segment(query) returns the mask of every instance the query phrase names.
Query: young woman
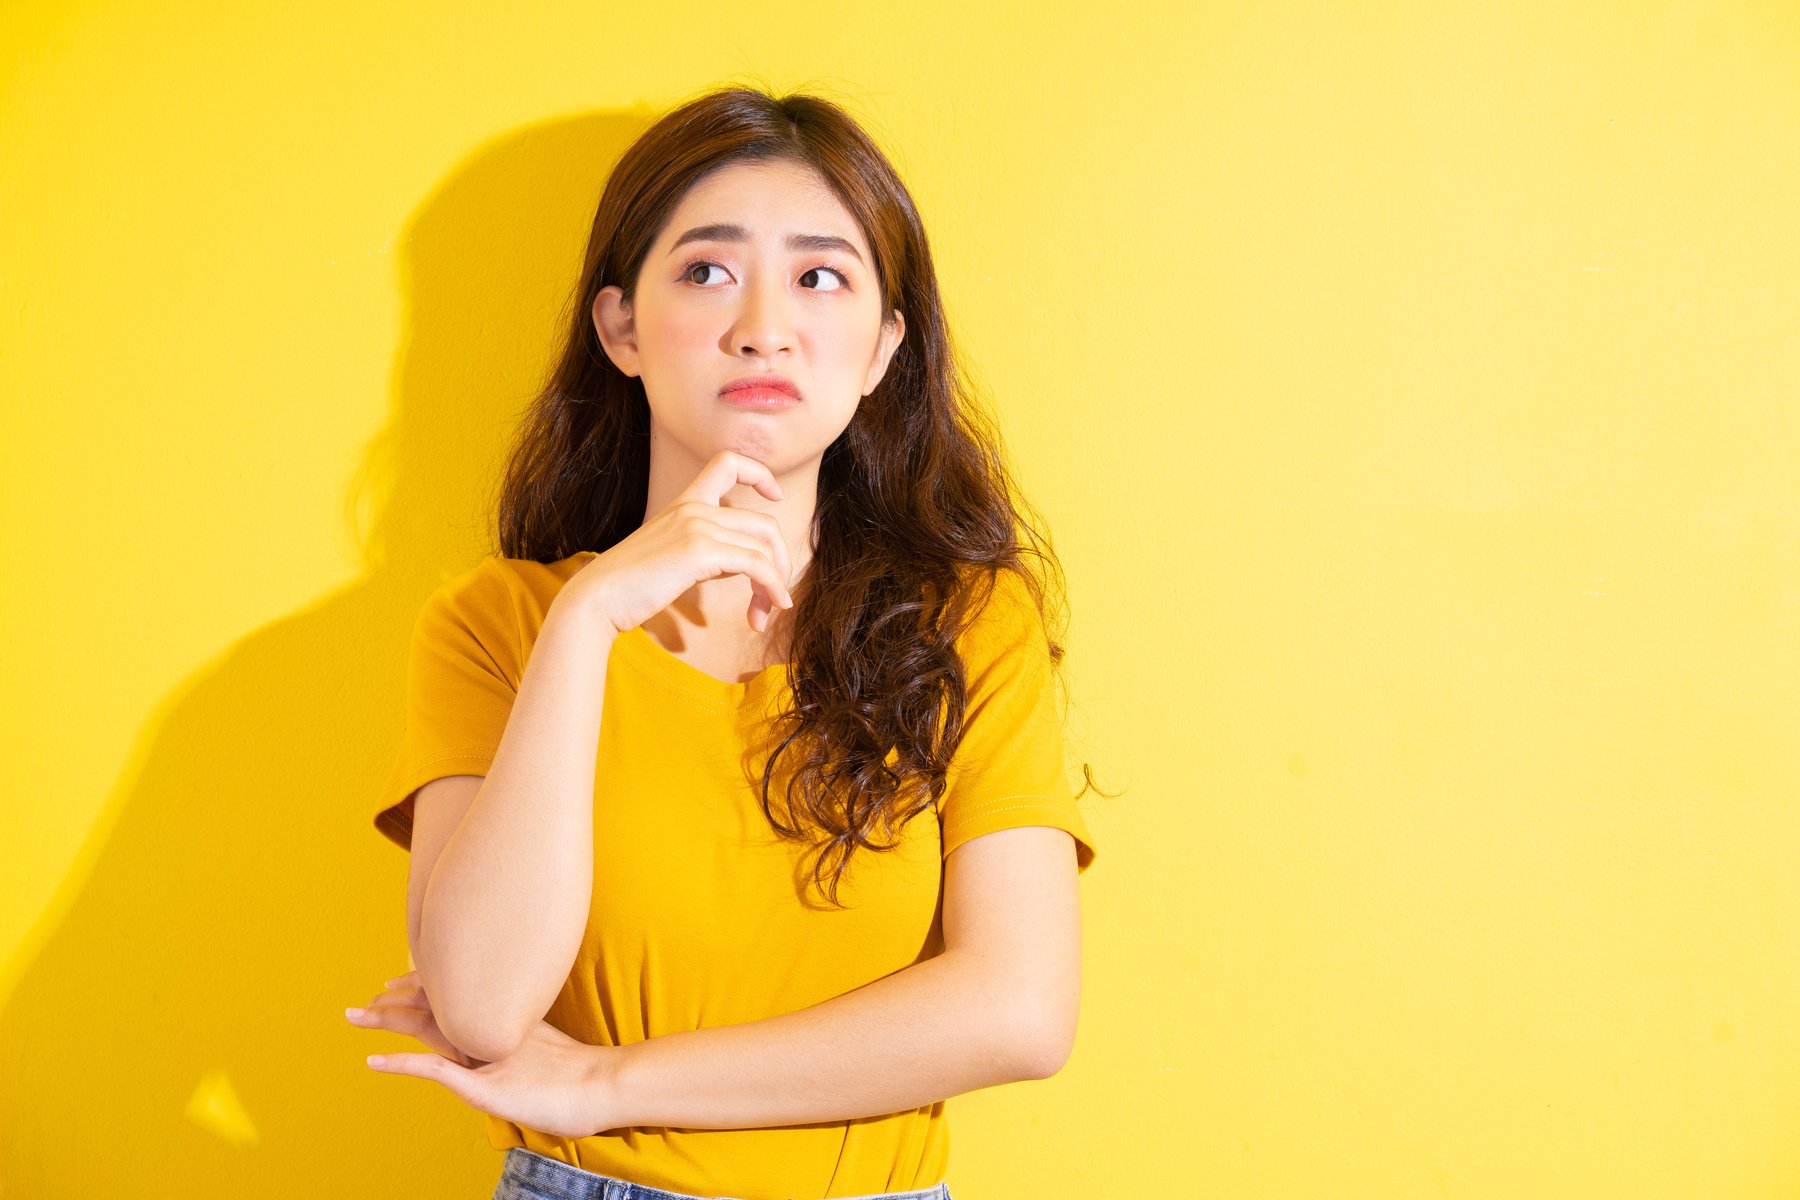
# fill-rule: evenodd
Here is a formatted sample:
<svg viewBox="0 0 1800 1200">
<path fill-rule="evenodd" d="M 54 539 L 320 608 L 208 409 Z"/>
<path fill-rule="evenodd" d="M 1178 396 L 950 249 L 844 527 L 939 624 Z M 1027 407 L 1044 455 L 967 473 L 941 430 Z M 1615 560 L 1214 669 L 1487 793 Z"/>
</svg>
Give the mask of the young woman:
<svg viewBox="0 0 1800 1200">
<path fill-rule="evenodd" d="M 948 1198 L 946 1097 L 1058 1071 L 1074 1039 L 1080 982 L 1077 878 L 1095 851 L 1067 784 L 1046 593 L 1024 557 L 1058 568 L 1024 520 L 998 450 L 956 370 L 924 229 L 897 172 L 846 112 L 819 98 L 732 88 L 704 95 L 658 121 L 614 167 L 596 213 L 566 351 L 526 422 L 500 497 L 498 552 L 435 590 L 412 631 L 405 735 L 374 824 L 411 854 L 407 926 L 415 966 L 351 1020 L 419 1038 L 435 1052 L 375 1056 L 376 1069 L 435 1080 L 486 1114 L 490 1144 L 508 1151 L 496 1197 Z"/>
</svg>

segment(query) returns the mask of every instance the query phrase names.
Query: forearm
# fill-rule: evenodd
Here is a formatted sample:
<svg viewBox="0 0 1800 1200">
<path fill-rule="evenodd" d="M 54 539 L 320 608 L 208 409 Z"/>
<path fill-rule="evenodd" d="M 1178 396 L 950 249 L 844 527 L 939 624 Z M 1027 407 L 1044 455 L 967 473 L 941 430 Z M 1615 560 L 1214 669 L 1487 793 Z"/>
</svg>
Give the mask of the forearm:
<svg viewBox="0 0 1800 1200">
<path fill-rule="evenodd" d="M 580 610 L 552 607 L 536 641 L 493 763 L 479 791 L 435 861 L 422 904 L 416 958 L 445 1036 L 471 1056 L 490 1062 L 505 1057 L 552 1005 L 579 948 L 591 905 L 594 777 L 606 666 L 612 639 Z"/>
<path fill-rule="evenodd" d="M 859 1118 L 922 1107 L 957 1094 L 1012 1081 L 1043 1077 L 1035 1022 L 1023 1006 L 1005 1002 L 1010 990 L 979 958 L 940 954 L 851 992 L 799 1011 L 748 1023 L 675 1033 L 622 1047 L 597 1047 L 598 1086 L 609 1127 L 660 1126 L 707 1129 L 750 1128 Z"/>
</svg>

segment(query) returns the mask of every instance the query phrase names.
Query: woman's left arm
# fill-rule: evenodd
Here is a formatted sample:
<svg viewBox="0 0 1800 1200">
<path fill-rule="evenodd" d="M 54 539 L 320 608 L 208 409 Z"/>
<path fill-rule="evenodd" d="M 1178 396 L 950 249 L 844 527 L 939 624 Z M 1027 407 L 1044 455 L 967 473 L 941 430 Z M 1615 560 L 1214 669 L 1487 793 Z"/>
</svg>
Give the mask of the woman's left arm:
<svg viewBox="0 0 1800 1200">
<path fill-rule="evenodd" d="M 1049 1077 L 1062 1067 L 1073 1045 L 1080 993 L 1080 935 L 1075 843 L 1069 832 L 1050 826 L 1023 826 L 983 834 L 954 849 L 945 861 L 944 952 L 850 992 L 796 1012 L 741 1024 L 684 1031 L 620 1047 L 593 1047 L 591 1082 L 602 1130 L 620 1127 L 747 1128 L 850 1119 L 922 1107 L 957 1094 L 1007 1082 Z"/>
</svg>

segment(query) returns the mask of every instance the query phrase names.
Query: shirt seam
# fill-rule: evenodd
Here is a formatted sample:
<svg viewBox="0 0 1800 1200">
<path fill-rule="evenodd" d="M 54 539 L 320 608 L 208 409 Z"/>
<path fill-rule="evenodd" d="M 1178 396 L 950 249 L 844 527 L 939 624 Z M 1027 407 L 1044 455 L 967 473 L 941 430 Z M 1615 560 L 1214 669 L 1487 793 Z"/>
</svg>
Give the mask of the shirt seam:
<svg viewBox="0 0 1800 1200">
<path fill-rule="evenodd" d="M 1028 793 L 997 797 L 984 802 L 973 812 L 958 812 L 953 819 L 945 823 L 945 831 L 948 832 L 972 821 L 995 813 L 1027 808 L 1047 808 L 1061 812 L 1068 811 L 1055 798 L 1041 794 Z M 1003 805 L 1006 800 L 1030 799 L 1042 801 L 1037 804 Z"/>
<path fill-rule="evenodd" d="M 432 758 L 416 763 L 411 770 L 415 771 L 447 761 L 491 756 L 497 748 L 488 746 L 474 746 L 449 750 Z"/>
</svg>

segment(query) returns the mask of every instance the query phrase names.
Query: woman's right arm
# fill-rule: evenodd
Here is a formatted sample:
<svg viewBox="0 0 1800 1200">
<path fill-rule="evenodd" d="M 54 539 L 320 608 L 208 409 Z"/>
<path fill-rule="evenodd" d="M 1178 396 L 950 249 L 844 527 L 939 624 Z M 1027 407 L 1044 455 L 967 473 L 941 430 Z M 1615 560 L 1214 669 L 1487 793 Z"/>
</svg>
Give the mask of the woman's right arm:
<svg viewBox="0 0 1800 1200">
<path fill-rule="evenodd" d="M 722 504 L 730 489 L 745 484 L 778 502 L 782 493 L 767 465 L 727 449 L 715 455 L 676 499 L 570 578 L 555 595 L 529 655 L 501 738 L 485 777 L 455 776 L 424 785 L 415 795 L 408 925 L 415 965 L 441 1034 L 462 1053 L 485 1062 L 499 1061 L 516 1050 L 559 995 L 584 938 L 592 901 L 595 775 L 608 660 L 618 632 L 637 627 L 700 581 L 742 574 L 753 584 L 747 620 L 752 631 L 765 632 L 776 608 L 792 608 L 790 555 L 772 514 Z"/>
<path fill-rule="evenodd" d="M 415 799 L 407 928 L 416 968 L 440 1030 L 453 1045 L 471 1057 L 491 1063 L 510 1055 L 556 1000 L 581 944 L 589 914 L 593 881 L 593 802 L 600 722 L 614 628 L 584 604 L 585 590 L 565 588 L 552 601 L 523 672 L 512 711 L 486 777 L 452 776 L 425 784 Z"/>
</svg>

